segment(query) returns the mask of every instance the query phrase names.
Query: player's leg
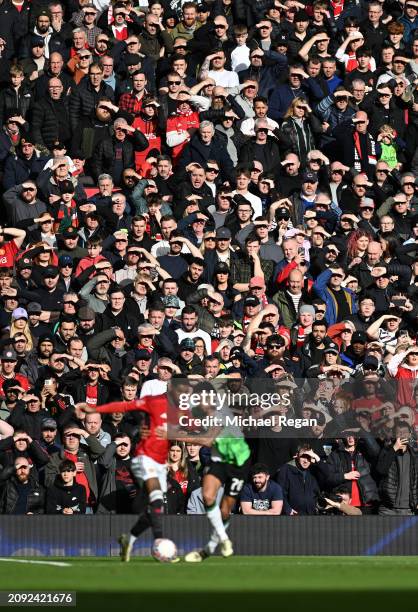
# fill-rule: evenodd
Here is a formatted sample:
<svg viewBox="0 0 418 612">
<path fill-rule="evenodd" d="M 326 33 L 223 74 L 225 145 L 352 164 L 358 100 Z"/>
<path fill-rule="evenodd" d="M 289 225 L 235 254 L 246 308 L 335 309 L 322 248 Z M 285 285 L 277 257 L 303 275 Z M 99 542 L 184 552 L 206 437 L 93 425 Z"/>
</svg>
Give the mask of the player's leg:
<svg viewBox="0 0 418 612">
<path fill-rule="evenodd" d="M 138 513 L 138 517 L 129 534 L 122 534 L 119 539 L 121 560 L 125 562 L 129 562 L 133 546 L 136 539 L 145 531 L 149 528 L 151 524 L 148 511 L 148 494 L 144 483 L 142 482 L 140 490 L 137 497 L 135 506 Z"/>
<path fill-rule="evenodd" d="M 163 534 L 162 521 L 162 516 L 164 512 L 164 493 L 159 478 L 151 478 L 144 483 L 148 494 L 149 514 L 149 518 L 154 539 L 162 538 Z"/>
<path fill-rule="evenodd" d="M 223 482 L 218 477 L 213 474 L 207 474 L 204 479 L 202 491 L 206 514 L 213 530 L 217 535 L 220 542 L 227 540 L 228 538 L 222 519 L 221 510 L 219 505 L 217 502 L 217 494 Z"/>
<path fill-rule="evenodd" d="M 209 540 L 205 547 L 201 550 L 192 551 L 184 556 L 185 562 L 200 562 L 214 554 L 219 543 L 220 539 L 217 527 L 219 527 L 219 519 L 222 526 L 222 520 L 219 508 L 216 503 L 219 489 L 222 485 L 221 474 L 219 470 L 220 466 L 216 465 L 217 476 L 210 473 L 206 473 L 203 478 L 202 487 L 202 495 L 208 518 L 212 526 L 211 535 Z M 208 510 L 213 509 L 216 505 L 220 515 L 216 518 L 216 511 L 208 514 Z"/>
<path fill-rule="evenodd" d="M 156 464 L 149 458 L 145 456 L 138 456 L 131 460 L 131 471 L 140 488 L 139 498 L 137 502 L 138 513 L 138 517 L 129 534 L 122 534 L 119 541 L 121 547 L 120 552 L 121 559 L 127 563 L 130 559 L 131 553 L 134 543 L 139 536 L 151 526 L 154 533 L 154 526 L 152 513 L 150 508 L 151 504 L 150 496 L 150 492 L 155 491 L 160 491 L 160 494 L 152 494 L 153 499 L 157 497 L 162 499 L 161 508 L 163 504 L 163 498 Z M 154 506 L 158 505 L 154 501 Z M 157 535 L 153 537 L 162 537 Z"/>
</svg>

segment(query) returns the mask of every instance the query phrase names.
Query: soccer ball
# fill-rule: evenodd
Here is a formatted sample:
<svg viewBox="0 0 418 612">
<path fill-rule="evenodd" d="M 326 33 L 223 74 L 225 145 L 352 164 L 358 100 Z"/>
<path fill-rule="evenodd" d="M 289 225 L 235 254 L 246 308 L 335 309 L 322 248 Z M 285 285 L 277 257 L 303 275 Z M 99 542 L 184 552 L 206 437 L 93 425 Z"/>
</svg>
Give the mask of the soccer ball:
<svg viewBox="0 0 418 612">
<path fill-rule="evenodd" d="M 168 539 L 164 538 L 160 538 L 155 540 L 152 547 L 151 553 L 153 557 L 156 561 L 163 562 L 170 562 L 177 557 L 177 548 L 174 542 Z"/>
</svg>

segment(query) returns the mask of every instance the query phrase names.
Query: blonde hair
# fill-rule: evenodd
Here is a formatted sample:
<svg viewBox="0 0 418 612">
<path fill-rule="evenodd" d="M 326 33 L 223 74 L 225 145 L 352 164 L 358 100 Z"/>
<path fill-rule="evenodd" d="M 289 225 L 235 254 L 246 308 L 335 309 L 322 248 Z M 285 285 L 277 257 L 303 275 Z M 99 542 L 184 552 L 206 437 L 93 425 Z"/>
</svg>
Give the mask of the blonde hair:
<svg viewBox="0 0 418 612">
<path fill-rule="evenodd" d="M 27 349 L 30 351 L 34 348 L 33 341 L 32 335 L 30 331 L 29 323 L 27 320 L 23 330 L 19 329 L 16 328 L 15 321 L 12 321 L 10 328 L 10 338 L 14 338 L 17 335 L 24 335 L 27 341 Z"/>
<path fill-rule="evenodd" d="M 290 118 L 294 117 L 294 109 L 297 104 L 306 104 L 306 100 L 305 99 L 300 97 L 297 97 L 293 99 L 284 116 L 284 119 Z"/>
</svg>

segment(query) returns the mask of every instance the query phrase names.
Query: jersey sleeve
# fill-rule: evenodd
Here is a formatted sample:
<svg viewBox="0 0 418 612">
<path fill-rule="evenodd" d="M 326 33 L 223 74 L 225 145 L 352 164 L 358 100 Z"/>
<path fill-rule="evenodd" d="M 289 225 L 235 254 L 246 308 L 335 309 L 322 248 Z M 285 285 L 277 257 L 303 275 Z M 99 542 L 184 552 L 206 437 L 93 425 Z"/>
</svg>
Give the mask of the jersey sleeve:
<svg viewBox="0 0 418 612">
<path fill-rule="evenodd" d="M 102 413 L 128 412 L 131 411 L 140 410 L 145 412 L 149 412 L 147 398 L 142 399 L 137 399 L 130 401 L 121 401 L 113 402 L 101 405 L 96 407 L 95 411 Z"/>
</svg>

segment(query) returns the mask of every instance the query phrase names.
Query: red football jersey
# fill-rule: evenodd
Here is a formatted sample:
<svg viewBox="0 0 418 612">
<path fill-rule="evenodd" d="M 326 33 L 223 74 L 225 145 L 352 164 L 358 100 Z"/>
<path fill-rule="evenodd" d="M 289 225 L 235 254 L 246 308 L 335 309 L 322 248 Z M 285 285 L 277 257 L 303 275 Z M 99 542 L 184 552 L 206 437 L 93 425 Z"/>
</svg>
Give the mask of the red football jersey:
<svg viewBox="0 0 418 612">
<path fill-rule="evenodd" d="M 167 428 L 168 399 L 166 395 L 159 395 L 157 396 L 147 396 L 143 398 L 130 401 L 123 401 L 106 404 L 97 407 L 97 412 L 103 413 L 124 412 L 139 410 L 147 413 L 150 417 L 150 435 L 138 443 L 134 452 L 134 456 L 145 455 L 151 458 L 155 461 L 161 464 L 166 464 L 169 446 L 168 440 L 157 437 L 155 431 L 157 427 Z"/>
</svg>

